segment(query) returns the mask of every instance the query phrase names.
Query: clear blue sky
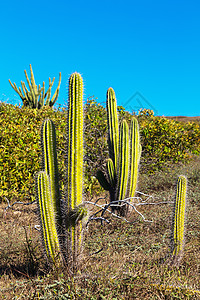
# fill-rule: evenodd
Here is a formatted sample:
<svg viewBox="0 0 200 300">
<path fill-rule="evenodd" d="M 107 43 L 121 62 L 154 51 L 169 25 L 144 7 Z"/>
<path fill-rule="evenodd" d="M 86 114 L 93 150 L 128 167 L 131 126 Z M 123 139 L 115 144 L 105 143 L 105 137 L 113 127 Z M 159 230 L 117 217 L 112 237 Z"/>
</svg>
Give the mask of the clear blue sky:
<svg viewBox="0 0 200 300">
<path fill-rule="evenodd" d="M 21 102 L 20 98 L 9 84 L 8 79 L 20 86 L 20 80 L 26 81 L 24 73 L 25 68 L 29 73 L 29 64 L 32 65 L 36 83 L 41 85 L 44 80 L 47 88 L 49 77 L 55 77 L 54 90 L 58 82 L 60 71 L 62 75 L 61 89 L 57 103 L 64 104 L 67 100 L 67 82 L 71 73 L 75 71 L 80 72 L 84 80 L 85 92 L 84 100 L 93 95 L 98 98 L 98 102 L 103 103 L 106 99 L 106 92 L 109 87 L 113 87 L 116 94 L 118 105 L 126 105 L 129 109 L 139 107 L 140 103 L 148 108 L 148 103 L 154 107 L 159 115 L 182 115 L 191 116 L 200 115 L 200 0 L 170 0 L 166 1 L 156 0 L 133 0 L 113 1 L 107 0 L 95 1 L 83 0 L 69 1 L 65 0 L 49 1 L 36 0 L 32 1 L 1 1 L 0 34 L 0 100 L 14 104 Z M 127 104 L 128 100 L 137 92 L 139 93 Z"/>
</svg>

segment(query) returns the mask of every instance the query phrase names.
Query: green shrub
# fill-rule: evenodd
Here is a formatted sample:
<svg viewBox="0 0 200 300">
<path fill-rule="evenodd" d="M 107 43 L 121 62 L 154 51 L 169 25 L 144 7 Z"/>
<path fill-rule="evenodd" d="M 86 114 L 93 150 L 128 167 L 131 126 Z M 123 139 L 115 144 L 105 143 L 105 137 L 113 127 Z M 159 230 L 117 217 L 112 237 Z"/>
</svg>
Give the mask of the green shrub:
<svg viewBox="0 0 200 300">
<path fill-rule="evenodd" d="M 41 166 L 39 142 L 40 136 L 40 130 L 42 122 L 45 118 L 50 118 L 55 122 L 59 138 L 58 147 L 62 147 L 63 139 L 62 140 L 65 125 L 63 113 L 57 112 L 50 108 L 45 107 L 40 110 L 35 110 L 27 108 L 21 108 L 8 104 L 1 103 L 0 108 L 0 178 L 1 182 L 0 197 L 1 201 L 5 197 L 11 198 L 17 200 L 27 200 L 34 199 L 34 193 L 33 189 L 34 185 L 34 179 L 35 173 L 39 171 Z M 61 164 L 64 166 L 64 160 Z"/>
<path fill-rule="evenodd" d="M 148 117 L 140 116 L 138 117 L 141 130 L 141 136 L 142 138 L 141 142 L 143 150 L 142 154 L 142 158 L 143 166 L 147 170 L 152 171 L 160 169 L 168 163 L 171 162 L 175 163 L 181 161 L 186 161 L 191 158 L 191 154 L 195 154 L 199 155 L 200 151 L 200 127 L 198 123 L 190 122 L 185 123 L 172 120 L 168 120 L 167 118 L 157 117 L 152 115 Z"/>
<path fill-rule="evenodd" d="M 48 118 L 52 120 L 56 127 L 58 159 L 60 173 L 61 193 L 64 188 L 65 165 L 64 165 L 66 144 L 65 137 L 66 116 L 65 107 L 56 111 L 52 108 L 45 107 L 39 110 L 36 109 L 22 108 L 10 104 L 0 103 L 0 183 L 1 187 L 0 192 L 0 202 L 6 197 L 10 200 L 16 200 L 27 201 L 34 200 L 34 176 L 41 168 L 39 139 L 40 135 L 40 130 L 43 120 Z M 170 162 L 188 161 L 194 154 L 199 155 L 200 151 L 200 123 L 196 122 L 192 122 L 184 123 L 150 115 L 141 114 L 137 117 L 139 122 L 142 149 L 142 153 L 140 167 L 140 172 L 152 172 L 165 166 Z M 93 98 L 89 98 L 85 105 L 85 127 L 84 132 L 85 154 L 85 191 L 92 193 L 102 191 L 97 181 L 94 177 L 98 168 L 103 167 L 108 157 L 107 136 L 107 120 L 105 108 L 101 105 Z M 132 116 L 120 107 L 118 111 L 120 119 L 125 118 L 129 124 Z"/>
</svg>

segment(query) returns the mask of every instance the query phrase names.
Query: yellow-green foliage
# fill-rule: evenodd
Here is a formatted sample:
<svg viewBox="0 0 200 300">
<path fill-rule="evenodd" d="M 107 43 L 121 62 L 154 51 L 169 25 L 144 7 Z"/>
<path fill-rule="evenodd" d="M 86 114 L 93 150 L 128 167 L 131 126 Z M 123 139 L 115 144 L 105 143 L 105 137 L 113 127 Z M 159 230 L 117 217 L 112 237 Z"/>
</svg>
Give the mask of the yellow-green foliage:
<svg viewBox="0 0 200 300">
<path fill-rule="evenodd" d="M 8 104 L 0 103 L 0 191 L 0 202 L 6 197 L 11 201 L 16 200 L 27 201 L 34 200 L 35 174 L 40 171 L 41 167 L 40 148 L 40 131 L 43 120 L 49 118 L 54 122 L 56 129 L 58 156 L 58 166 L 60 174 L 60 187 L 62 192 L 64 188 L 65 167 L 64 162 L 64 151 L 66 147 L 64 138 L 66 129 L 66 112 L 56 111 L 52 108 L 45 107 L 40 110 L 34 109 L 22 108 Z M 141 115 L 137 117 L 140 127 L 140 133 L 142 149 L 142 154 L 140 164 L 140 172 L 152 171 L 163 166 L 170 161 L 175 161 L 188 160 L 191 153 L 200 154 L 200 123 L 184 123 L 153 116 L 147 116 Z M 105 162 L 105 158 L 108 158 L 107 139 L 107 121 L 105 108 L 93 99 L 90 99 L 85 106 L 85 127 L 84 131 L 85 149 L 85 189 L 90 191 L 100 187 L 94 177 L 97 168 Z M 129 124 L 132 116 L 121 108 L 119 111 L 119 119 L 123 115 Z"/>
<path fill-rule="evenodd" d="M 64 149 L 63 137 L 65 130 L 66 123 L 65 120 L 65 115 L 55 111 L 51 108 L 44 108 L 40 110 L 36 110 L 25 108 L 20 108 L 12 105 L 1 103 L 0 106 L 0 181 L 0 201 L 6 197 L 13 200 L 34 200 L 34 184 L 35 174 L 41 169 L 40 146 L 40 131 L 43 120 L 47 118 L 51 118 L 55 124 L 57 132 L 59 132 L 58 137 L 58 148 L 60 147 Z M 64 160 L 59 160 L 60 164 L 58 169 L 63 170 L 64 168 Z M 59 156 L 62 154 L 59 151 Z"/>
<path fill-rule="evenodd" d="M 141 116 L 138 117 L 140 126 L 141 139 L 142 149 L 143 147 L 142 155 L 142 159 L 143 165 L 151 171 L 159 168 L 163 165 L 170 161 L 173 162 L 177 162 L 183 160 L 188 160 L 191 156 L 192 153 L 198 155 L 200 152 L 200 124 L 196 122 L 181 122 L 170 120 L 166 118 L 158 117 L 152 115 L 147 117 Z"/>
</svg>

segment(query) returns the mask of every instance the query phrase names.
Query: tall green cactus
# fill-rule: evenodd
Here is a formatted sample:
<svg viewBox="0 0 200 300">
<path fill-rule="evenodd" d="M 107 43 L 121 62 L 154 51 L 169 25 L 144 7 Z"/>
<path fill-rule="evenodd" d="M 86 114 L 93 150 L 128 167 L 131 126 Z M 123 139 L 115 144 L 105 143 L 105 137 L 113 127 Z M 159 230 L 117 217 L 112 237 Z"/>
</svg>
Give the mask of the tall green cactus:
<svg viewBox="0 0 200 300">
<path fill-rule="evenodd" d="M 118 123 L 117 108 L 115 93 L 113 89 L 109 88 L 107 92 L 107 100 L 106 104 L 107 110 L 108 134 L 109 158 L 107 161 L 107 178 L 101 170 L 98 170 L 96 175 L 99 182 L 105 190 L 108 190 L 110 194 L 110 201 L 112 202 L 125 199 L 124 198 L 134 197 L 136 187 L 138 172 L 138 167 L 141 154 L 141 148 L 139 134 L 139 129 L 138 122 L 136 118 L 132 118 L 131 122 L 130 131 L 126 120 L 123 120 L 119 127 Z M 112 209 L 117 211 L 122 216 L 126 215 L 128 210 L 128 206 L 124 205 L 118 206 L 112 205 Z"/>
<path fill-rule="evenodd" d="M 173 215 L 172 226 L 171 247 L 171 253 L 173 258 L 173 262 L 175 263 L 179 263 L 181 256 L 183 252 L 184 242 L 184 229 L 185 221 L 186 201 L 187 181 L 186 177 L 182 175 L 181 174 L 178 178 L 176 188 L 176 193 L 174 209 Z"/>
<path fill-rule="evenodd" d="M 81 75 L 77 73 L 75 73 L 70 76 L 69 81 L 69 92 L 68 99 L 69 97 L 68 108 L 68 120 L 67 124 L 68 128 L 67 133 L 67 159 L 66 166 L 67 170 L 66 185 L 66 200 L 68 216 L 76 207 L 80 208 L 83 203 L 83 81 Z M 78 226 L 73 225 L 68 228 L 67 243 L 68 259 L 74 261 L 81 249 L 82 237 L 82 222 L 80 221 Z"/>
<path fill-rule="evenodd" d="M 54 124 L 51 120 L 45 120 L 42 126 L 41 135 L 43 171 L 38 174 L 36 184 L 37 195 L 39 212 L 41 223 L 43 242 L 46 254 L 49 261 L 55 261 L 57 255 L 60 254 L 60 258 L 70 266 L 74 268 L 77 261 L 77 257 L 81 250 L 82 234 L 82 219 L 86 216 L 87 212 L 83 204 L 83 82 L 80 73 L 74 73 L 70 76 L 69 83 L 68 114 L 67 131 L 67 149 L 66 172 L 66 201 L 61 201 L 59 186 L 59 179 L 56 146 L 56 136 Z"/>
<path fill-rule="evenodd" d="M 50 101 L 51 93 L 51 89 L 53 85 L 55 78 L 55 76 L 52 81 L 49 77 L 49 87 L 47 91 L 45 93 L 45 85 L 44 81 L 43 84 L 42 88 L 39 84 L 39 86 L 36 85 L 31 64 L 30 67 L 30 71 L 31 75 L 29 80 L 26 70 L 24 71 L 25 73 L 26 78 L 30 91 L 28 89 L 25 84 L 25 82 L 21 81 L 22 90 L 20 87 L 18 89 L 15 83 L 13 85 L 10 80 L 9 78 L 9 82 L 12 87 L 18 93 L 23 102 L 23 106 L 26 107 L 32 108 L 36 108 L 40 109 L 41 108 L 45 105 L 45 106 L 49 106 L 52 107 L 55 103 L 57 101 L 61 82 L 61 73 L 59 73 L 59 82 L 56 90 L 51 100 Z M 45 99 L 46 97 L 46 103 L 44 104 Z"/>
</svg>

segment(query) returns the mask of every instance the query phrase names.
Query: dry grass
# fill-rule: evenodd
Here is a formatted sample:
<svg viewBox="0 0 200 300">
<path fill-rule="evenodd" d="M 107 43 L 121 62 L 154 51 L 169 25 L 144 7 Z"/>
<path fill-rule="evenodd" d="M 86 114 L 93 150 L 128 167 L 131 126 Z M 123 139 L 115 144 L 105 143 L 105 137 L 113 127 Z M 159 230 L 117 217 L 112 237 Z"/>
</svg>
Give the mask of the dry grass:
<svg viewBox="0 0 200 300">
<path fill-rule="evenodd" d="M 146 206 L 140 210 L 146 217 L 154 223 L 147 223 L 143 221 L 134 213 L 130 213 L 129 220 L 138 220 L 132 224 L 107 216 L 111 222 L 102 227 L 100 223 L 93 221 L 90 225 L 85 235 L 84 250 L 78 271 L 74 276 L 70 276 L 65 268 L 47 269 L 40 245 L 39 232 L 34 229 L 34 225 L 38 224 L 35 204 L 30 206 L 15 206 L 5 212 L 6 203 L 1 204 L 0 211 L 0 299 L 200 299 L 200 182 L 200 159 L 198 158 L 187 166 L 180 165 L 167 172 L 159 172 L 150 176 L 141 175 L 139 179 L 139 190 L 154 196 L 154 201 L 172 201 L 174 197 L 174 187 L 177 175 L 182 174 L 186 175 L 189 181 L 188 194 L 187 225 L 184 251 L 182 261 L 179 267 L 171 266 L 169 261 L 165 260 L 169 252 L 172 205 Z"/>
</svg>

